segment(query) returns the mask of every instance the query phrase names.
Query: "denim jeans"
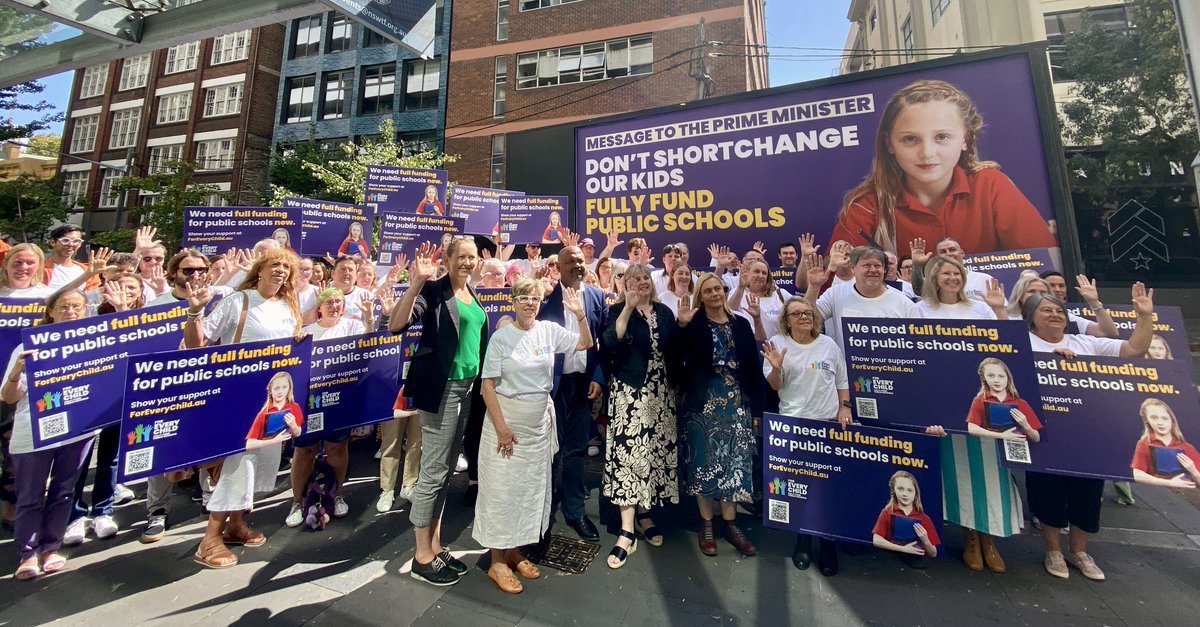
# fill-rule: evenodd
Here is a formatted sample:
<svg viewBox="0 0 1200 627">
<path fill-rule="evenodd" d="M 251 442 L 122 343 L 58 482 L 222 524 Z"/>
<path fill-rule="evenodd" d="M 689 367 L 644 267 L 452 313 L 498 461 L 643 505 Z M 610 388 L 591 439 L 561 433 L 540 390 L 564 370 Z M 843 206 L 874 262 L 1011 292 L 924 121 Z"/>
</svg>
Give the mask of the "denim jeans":
<svg viewBox="0 0 1200 627">
<path fill-rule="evenodd" d="M 102 429 L 96 440 L 96 447 L 89 449 L 84 461 L 78 478 L 75 484 L 74 499 L 70 521 L 89 516 L 111 516 L 113 512 L 113 497 L 117 480 L 118 456 L 118 448 L 120 433 L 118 425 Z M 83 498 L 88 476 L 88 468 L 94 453 L 97 460 L 95 477 L 92 490 L 90 512 Z"/>
</svg>

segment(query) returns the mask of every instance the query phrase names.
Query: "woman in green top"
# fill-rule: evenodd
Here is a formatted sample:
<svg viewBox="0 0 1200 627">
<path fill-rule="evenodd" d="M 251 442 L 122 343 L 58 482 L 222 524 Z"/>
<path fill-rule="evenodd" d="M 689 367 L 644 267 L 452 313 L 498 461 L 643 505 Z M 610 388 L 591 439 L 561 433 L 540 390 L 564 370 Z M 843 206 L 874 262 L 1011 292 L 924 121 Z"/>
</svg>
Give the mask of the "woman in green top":
<svg viewBox="0 0 1200 627">
<path fill-rule="evenodd" d="M 467 565 L 452 556 L 440 541 L 441 513 L 445 502 L 448 482 L 460 449 L 464 429 L 473 400 L 478 398 L 480 365 L 488 343 L 487 316 L 468 281 L 478 262 L 477 247 L 471 237 L 461 237 L 451 241 L 444 252 L 448 274 L 441 279 L 432 280 L 436 270 L 434 259 L 443 252 L 427 242 L 421 245 L 412 264 L 409 288 L 393 307 L 389 326 L 392 333 L 401 333 L 413 324 L 422 324 L 421 340 L 410 361 L 405 388 L 418 411 L 422 432 L 421 471 L 411 499 L 410 519 L 414 527 L 417 547 L 410 574 L 415 578 L 437 586 L 450 586 L 467 572 Z"/>
</svg>

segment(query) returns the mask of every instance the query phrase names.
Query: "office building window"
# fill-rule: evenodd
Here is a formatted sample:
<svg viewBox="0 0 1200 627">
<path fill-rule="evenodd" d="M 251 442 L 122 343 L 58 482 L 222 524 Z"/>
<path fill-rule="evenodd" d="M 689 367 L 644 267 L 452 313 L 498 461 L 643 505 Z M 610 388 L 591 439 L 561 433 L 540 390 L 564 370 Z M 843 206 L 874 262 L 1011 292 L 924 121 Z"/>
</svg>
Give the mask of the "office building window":
<svg viewBox="0 0 1200 627">
<path fill-rule="evenodd" d="M 936 25 L 941 17 L 946 11 L 952 0 L 929 0 L 932 25 Z"/>
<path fill-rule="evenodd" d="M 120 192 L 113 189 L 113 184 L 124 177 L 124 173 L 113 169 L 102 168 L 102 179 L 100 189 L 100 196 L 98 206 L 101 208 L 111 208 L 115 207 L 119 204 Z"/>
<path fill-rule="evenodd" d="M 148 80 L 150 61 L 151 54 L 147 53 L 133 57 L 124 60 L 122 67 L 122 72 L 119 86 L 119 90 L 125 90 L 145 87 Z"/>
<path fill-rule="evenodd" d="M 140 125 L 141 107 L 119 110 L 113 113 L 113 120 L 109 148 L 114 149 L 131 147 L 136 143 Z"/>
<path fill-rule="evenodd" d="M 518 55 L 518 67 L 517 88 L 522 89 L 598 80 L 651 73 L 653 64 L 653 40 L 651 34 L 633 37 L 546 50 Z"/>
<path fill-rule="evenodd" d="M 491 143 L 490 172 L 490 188 L 504 188 L 505 150 L 505 135 L 493 135 Z"/>
<path fill-rule="evenodd" d="M 1052 77 L 1055 82 L 1070 81 L 1074 79 L 1064 68 L 1066 58 L 1065 41 L 1067 36 L 1082 29 L 1085 11 L 1071 11 L 1062 13 L 1046 14 L 1044 18 Z M 1086 17 L 1093 23 L 1099 24 L 1105 31 L 1128 33 L 1130 26 L 1124 5 L 1086 9 Z"/>
<path fill-rule="evenodd" d="M 873 9 L 869 17 L 870 31 L 873 32 L 876 28 L 878 20 L 876 10 Z"/>
<path fill-rule="evenodd" d="M 360 108 L 361 114 L 366 115 L 392 112 L 395 87 L 395 64 L 387 64 L 378 66 L 364 67 L 362 75 L 362 104 Z"/>
<path fill-rule="evenodd" d="M 89 171 L 76 171 L 74 172 L 66 172 L 63 176 L 63 186 L 62 195 L 63 203 L 69 208 L 73 208 L 75 205 L 86 197 L 89 180 Z"/>
<path fill-rule="evenodd" d="M 164 164 L 169 161 L 179 161 L 184 159 L 184 144 L 172 144 L 174 145 L 155 146 L 150 148 L 147 169 L 148 174 L 155 174 L 163 171 L 166 169 Z"/>
<path fill-rule="evenodd" d="M 495 68 L 493 108 L 493 117 L 499 119 L 503 119 L 506 112 L 507 70 L 508 57 L 503 56 L 495 58 Z"/>
<path fill-rule="evenodd" d="M 188 91 L 165 95 L 158 98 L 158 105 L 156 121 L 159 124 L 168 124 L 186 121 L 190 115 L 192 93 Z"/>
<path fill-rule="evenodd" d="M 201 42 L 197 41 L 168 48 L 166 59 L 165 73 L 169 74 L 193 70 L 197 67 L 197 63 Z"/>
<path fill-rule="evenodd" d="M 292 123 L 310 121 L 313 115 L 313 110 L 315 90 L 315 76 L 308 76 L 296 77 L 287 79 L 286 106 L 285 123 Z"/>
<path fill-rule="evenodd" d="M 74 118 L 71 143 L 68 151 L 72 153 L 89 152 L 94 150 L 96 137 L 98 133 L 99 119 L 99 115 L 91 115 Z"/>
<path fill-rule="evenodd" d="M 243 88 L 243 83 L 234 83 L 205 89 L 205 102 L 204 117 L 213 117 L 236 114 L 240 113 Z"/>
<path fill-rule="evenodd" d="M 363 37 L 364 47 L 375 47 L 384 45 L 390 42 L 383 35 L 374 29 L 363 26 L 363 31 L 364 35 Z"/>
<path fill-rule="evenodd" d="M 325 73 L 324 78 L 324 84 L 323 97 L 321 105 L 321 119 L 334 119 L 347 117 L 349 113 L 349 104 L 352 92 L 353 70 L 344 70 L 344 71 Z"/>
<path fill-rule="evenodd" d="M 155 206 L 161 203 L 162 199 L 162 194 L 155 194 L 139 191 L 138 194 L 138 201 L 140 206 Z"/>
<path fill-rule="evenodd" d="M 244 60 L 248 57 L 248 52 L 251 35 L 251 30 L 247 30 L 231 33 L 214 38 L 211 60 L 211 65 L 215 65 L 237 61 Z"/>
<path fill-rule="evenodd" d="M 901 31 L 903 42 L 904 57 L 906 62 L 912 62 L 914 59 L 914 36 L 912 26 L 912 20 L 910 15 L 904 22 L 901 27 Z"/>
<path fill-rule="evenodd" d="M 236 145 L 236 139 L 230 138 L 196 142 L 196 153 L 195 158 L 197 169 L 203 171 L 229 169 L 233 167 Z"/>
<path fill-rule="evenodd" d="M 225 193 L 215 193 L 207 196 L 204 200 L 204 206 L 213 207 L 222 207 L 229 206 L 229 196 Z"/>
<path fill-rule="evenodd" d="M 437 140 L 436 131 L 432 130 L 415 132 L 399 133 L 397 138 L 402 144 L 402 154 L 405 156 L 411 156 L 430 151 L 436 150 L 436 144 Z"/>
<path fill-rule="evenodd" d="M 571 3 L 578 2 L 581 0 L 520 0 L 520 10 L 525 11 L 556 6 Z"/>
<path fill-rule="evenodd" d="M 497 17 L 497 30 L 496 39 L 499 41 L 504 41 L 508 39 L 509 21 L 509 16 L 510 0 L 498 0 Z"/>
<path fill-rule="evenodd" d="M 297 19 L 293 24 L 291 58 L 301 58 L 318 54 L 321 35 L 321 15 L 315 15 Z"/>
<path fill-rule="evenodd" d="M 329 39 L 326 52 L 335 52 L 347 50 L 352 47 L 353 33 L 351 22 L 346 16 L 339 13 L 334 13 L 330 21 L 329 30 Z"/>
<path fill-rule="evenodd" d="M 108 71 L 108 64 L 102 64 L 84 69 L 81 84 L 79 98 L 85 98 L 94 97 L 100 95 L 104 92 Z"/>
<path fill-rule="evenodd" d="M 437 107 L 440 76 L 440 62 L 437 58 L 430 60 L 414 60 L 406 61 L 404 66 L 405 70 L 405 110 L 417 110 Z"/>
</svg>

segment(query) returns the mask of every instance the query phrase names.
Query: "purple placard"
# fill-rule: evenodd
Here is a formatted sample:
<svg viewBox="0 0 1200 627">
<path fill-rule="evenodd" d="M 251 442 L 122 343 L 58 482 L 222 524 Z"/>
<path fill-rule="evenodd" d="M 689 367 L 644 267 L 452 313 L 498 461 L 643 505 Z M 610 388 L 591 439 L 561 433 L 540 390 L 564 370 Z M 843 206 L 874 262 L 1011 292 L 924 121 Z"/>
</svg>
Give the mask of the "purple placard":
<svg viewBox="0 0 1200 627">
<path fill-rule="evenodd" d="M 966 255 L 963 262 L 969 271 L 987 273 L 1002 283 L 1007 292 L 1017 281 L 1022 273 L 1031 270 L 1039 274 L 1053 270 L 1058 270 L 1050 249 L 1041 248 Z"/>
<path fill-rule="evenodd" d="M 457 218 L 388 212 L 384 212 L 381 216 L 378 263 L 382 266 L 392 266 L 395 262 L 395 256 L 401 253 L 406 254 L 410 262 L 416 250 L 422 243 L 427 242 L 445 248 L 453 236 L 462 234 L 463 221 Z"/>
<path fill-rule="evenodd" d="M 771 276 L 777 287 L 785 290 L 791 294 L 796 294 L 795 279 L 796 267 L 776 267 L 771 269 Z"/>
<path fill-rule="evenodd" d="M 1190 355 L 1190 346 L 1181 308 L 1156 304 L 1154 310 L 1154 334 L 1166 342 L 1165 357 L 1171 359 L 1188 359 Z M 1123 305 L 1116 304 L 1105 306 L 1117 327 L 1120 339 L 1129 339 L 1136 324 L 1137 317 L 1132 305 Z M 1068 303 L 1067 312 L 1091 321 L 1095 321 L 1095 315 L 1089 307 L 1075 303 Z M 1159 340 L 1153 338 L 1151 348 L 1153 358 L 1162 358 L 1163 348 Z M 1068 328 L 1069 333 L 1077 329 Z"/>
<path fill-rule="evenodd" d="M 399 390 L 399 376 L 404 336 L 382 331 L 373 334 L 314 341 L 308 393 L 308 424 L 304 432 L 311 435 L 330 434 L 356 427 L 392 419 L 394 400 Z"/>
<path fill-rule="evenodd" d="M 302 240 L 300 250 L 301 255 L 316 257 L 347 255 L 355 255 L 368 260 L 373 258 L 371 244 L 374 218 L 373 211 L 366 206 L 314 199 L 284 197 L 284 207 L 300 209 Z"/>
<path fill-rule="evenodd" d="M 292 413 L 302 434 L 306 432 L 304 409 L 307 396 L 312 343 L 308 336 L 298 344 L 292 338 L 134 356 L 129 358 L 124 385 L 113 388 L 125 390 L 119 413 L 122 436 L 119 449 L 119 472 L 124 481 L 190 467 L 247 450 L 248 441 L 267 439 L 273 423 L 281 422 L 282 414 Z M 269 390 L 278 382 L 280 400 L 277 404 Z"/>
<path fill-rule="evenodd" d="M 921 79 L 940 79 L 956 86 L 973 99 L 985 123 L 978 142 L 980 158 L 1000 163 L 1004 172 L 1046 220 L 1054 219 L 1055 209 L 1029 55 L 1022 52 L 1013 55 L 848 81 L 579 128 L 576 133 L 576 228 L 585 238 L 615 228 L 628 236 L 646 237 L 652 250 L 672 241 L 685 241 L 694 252 L 715 241 L 739 251 L 749 249 L 756 240 L 773 241 L 782 233 L 814 232 L 818 242 L 829 243 L 845 195 L 862 181 L 872 165 L 876 133 L 884 106 L 893 93 Z M 898 255 L 908 253 L 905 241 Z"/>
<path fill-rule="evenodd" d="M 763 416 L 764 442 L 763 486 L 765 503 L 764 522 L 766 526 L 838 540 L 873 545 L 890 550 L 927 549 L 912 529 L 896 528 L 907 520 L 920 522 L 938 556 L 943 519 L 939 442 L 934 436 L 856 425 L 842 429 L 836 422 L 798 418 L 768 413 Z M 891 485 L 916 486 L 919 501 L 896 502 Z"/>
<path fill-rule="evenodd" d="M 447 212 L 445 207 L 448 176 L 446 171 L 416 168 L 406 168 L 390 166 L 368 166 L 365 182 L 365 201 L 376 213 L 389 212 L 417 213 L 426 215 L 445 216 Z"/>
<path fill-rule="evenodd" d="M 1200 457 L 1190 443 L 1200 437 L 1200 411 L 1190 360 L 1159 360 L 1082 356 L 1069 360 L 1057 354 L 1033 353 L 1041 386 L 1042 407 L 1046 420 L 1043 438 L 1037 444 L 1005 443 L 1005 465 L 1013 468 L 1112 480 L 1137 480 L 1144 483 L 1162 483 L 1154 480 L 1182 478 L 1196 484 L 1200 476 L 1185 469 L 1159 474 L 1146 460 L 1149 445 L 1175 447 L 1194 459 L 1200 468 Z M 1143 471 L 1142 477 L 1131 471 L 1135 466 Z"/>
<path fill-rule="evenodd" d="M 125 374 L 124 359 L 130 356 L 178 349 L 182 336 L 181 329 L 188 307 L 184 304 L 168 304 L 24 329 L 22 339 L 25 349 L 35 351 L 27 359 L 28 387 L 34 447 L 38 448 L 64 441 L 119 422 L 121 397 L 112 391 L 121 390 Z"/>
<path fill-rule="evenodd" d="M 500 219 L 500 198 L 505 197 L 516 197 L 523 196 L 524 192 L 497 189 L 472 187 L 463 185 L 455 185 L 451 191 L 450 216 L 465 219 L 464 233 L 488 236 L 498 236 Z"/>
<path fill-rule="evenodd" d="M 45 307 L 45 299 L 5 298 L 0 298 L 0 355 L 5 360 L 5 364 L 18 344 L 22 343 L 22 333 L 24 329 L 31 328 L 44 317 Z"/>
<path fill-rule="evenodd" d="M 511 299 L 511 288 L 505 287 L 501 288 L 477 288 L 476 293 L 478 300 L 488 315 L 491 332 L 495 332 L 501 319 L 507 317 L 510 322 L 515 320 L 515 306 Z"/>
<path fill-rule="evenodd" d="M 527 244 L 531 243 L 552 244 L 561 244 L 568 233 L 567 222 L 568 198 L 561 196 L 526 196 L 501 197 L 500 202 L 500 226 L 499 243 L 504 244 Z"/>
<path fill-rule="evenodd" d="M 1014 429 L 1015 425 L 998 426 L 988 423 L 984 415 L 988 398 L 984 396 L 987 368 L 999 369 L 1007 382 L 996 401 L 1011 404 L 1023 412 L 1033 430 L 1041 426 L 1036 400 L 1039 396 L 1037 380 L 1032 364 L 1028 327 L 1021 321 L 921 319 L 844 318 L 842 333 L 855 416 L 873 424 L 921 429 L 938 424 L 948 431 L 996 437 Z"/>
<path fill-rule="evenodd" d="M 231 248 L 251 248 L 260 240 L 271 238 L 279 241 L 284 248 L 295 251 L 301 241 L 300 214 L 299 209 L 276 207 L 186 207 L 183 234 L 183 248 L 193 249 L 207 255 L 221 254 Z"/>
</svg>

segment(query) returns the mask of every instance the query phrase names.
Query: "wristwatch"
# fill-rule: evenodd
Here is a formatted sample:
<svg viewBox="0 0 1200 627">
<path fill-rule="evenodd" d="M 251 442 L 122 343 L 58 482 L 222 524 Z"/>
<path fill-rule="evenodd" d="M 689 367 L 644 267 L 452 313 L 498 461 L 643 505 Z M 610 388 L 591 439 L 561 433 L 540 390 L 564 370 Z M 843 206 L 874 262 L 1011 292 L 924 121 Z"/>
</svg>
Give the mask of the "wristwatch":
<svg viewBox="0 0 1200 627">
<path fill-rule="evenodd" d="M 840 406 L 847 408 L 851 408 L 851 402 L 848 400 L 844 400 L 840 402 Z"/>
</svg>

